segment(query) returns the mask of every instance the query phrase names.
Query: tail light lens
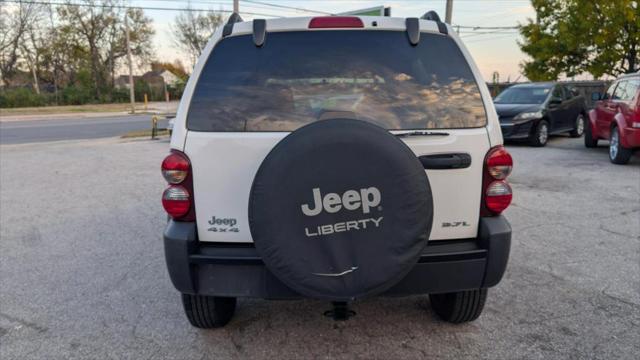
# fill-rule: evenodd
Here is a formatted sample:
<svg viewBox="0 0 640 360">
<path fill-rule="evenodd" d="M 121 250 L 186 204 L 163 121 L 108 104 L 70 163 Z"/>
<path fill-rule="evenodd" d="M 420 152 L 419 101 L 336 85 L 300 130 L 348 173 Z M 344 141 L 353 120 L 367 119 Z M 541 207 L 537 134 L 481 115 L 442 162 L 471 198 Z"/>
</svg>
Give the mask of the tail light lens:
<svg viewBox="0 0 640 360">
<path fill-rule="evenodd" d="M 176 150 L 172 150 L 171 154 L 166 157 L 162 163 L 161 170 L 164 178 L 169 183 L 169 187 L 165 190 L 162 196 L 162 203 L 165 210 L 175 221 L 195 221 L 195 210 L 193 204 L 193 186 L 191 166 L 189 158 L 183 153 Z"/>
<path fill-rule="evenodd" d="M 510 204 L 512 199 L 512 192 L 511 188 L 506 181 L 495 181 L 490 183 L 485 192 L 485 204 L 488 210 L 496 214 L 498 214 L 505 210 Z"/>
<path fill-rule="evenodd" d="M 486 165 L 490 175 L 495 179 L 500 179 L 498 180 L 507 179 L 505 178 L 511 174 L 513 162 L 511 156 L 503 147 L 499 147 L 494 150 L 490 152 L 486 162 Z"/>
<path fill-rule="evenodd" d="M 188 191 L 184 187 L 180 186 L 169 186 L 164 192 L 162 198 L 162 203 L 164 208 L 169 215 L 174 219 L 179 218 L 185 216 L 189 212 L 191 205 L 190 195 Z"/>
<path fill-rule="evenodd" d="M 510 204 L 512 200 L 512 190 L 506 180 L 512 171 L 513 161 L 511 156 L 503 146 L 496 146 L 489 151 L 485 159 L 483 179 L 483 193 L 481 209 L 481 216 L 491 216 L 498 215 L 506 209 Z"/>
<path fill-rule="evenodd" d="M 188 174 L 190 165 L 189 161 L 184 154 L 178 152 L 174 152 L 167 156 L 162 163 L 161 167 L 163 176 L 169 184 L 178 184 L 184 181 Z"/>
<path fill-rule="evenodd" d="M 328 16 L 324 17 L 316 17 L 312 18 L 309 24 L 309 28 L 363 28 L 364 26 L 363 22 L 359 17 L 345 16 Z"/>
</svg>

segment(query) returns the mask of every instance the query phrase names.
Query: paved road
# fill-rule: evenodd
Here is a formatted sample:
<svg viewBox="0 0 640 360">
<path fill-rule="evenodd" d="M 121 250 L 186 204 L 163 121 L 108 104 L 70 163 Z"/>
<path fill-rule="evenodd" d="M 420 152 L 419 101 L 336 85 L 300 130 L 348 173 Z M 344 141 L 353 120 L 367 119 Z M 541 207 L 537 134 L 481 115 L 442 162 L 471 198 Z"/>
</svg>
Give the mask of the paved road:
<svg viewBox="0 0 640 360">
<path fill-rule="evenodd" d="M 178 294 L 172 287 L 166 271 L 160 235 L 166 220 L 160 205 L 160 193 L 164 186 L 158 167 L 168 148 L 167 141 L 102 139 L 98 140 L 0 146 L 0 359 L 149 359 L 337 358 L 354 359 L 637 359 L 640 351 L 640 158 L 628 166 L 611 165 L 605 148 L 585 149 L 581 139 L 553 138 L 545 149 L 511 145 L 516 167 L 511 179 L 515 193 L 514 204 L 505 212 L 513 227 L 512 253 L 504 281 L 490 291 L 485 311 L 476 322 L 459 326 L 443 323 L 429 310 L 426 297 L 377 298 L 355 303 L 356 318 L 339 324 L 320 315 L 329 305 L 320 301 L 289 301 L 241 300 L 235 317 L 225 329 L 210 331 L 192 329 L 183 315 Z"/>
<path fill-rule="evenodd" d="M 151 129 L 151 115 L 128 115 L 126 116 L 102 117 L 96 118 L 64 119 L 11 121 L 4 122 L 0 120 L 0 144 L 14 144 L 66 140 L 89 139 L 120 136 L 130 131 Z M 166 127 L 167 120 L 162 120 L 158 123 L 160 128 Z"/>
</svg>

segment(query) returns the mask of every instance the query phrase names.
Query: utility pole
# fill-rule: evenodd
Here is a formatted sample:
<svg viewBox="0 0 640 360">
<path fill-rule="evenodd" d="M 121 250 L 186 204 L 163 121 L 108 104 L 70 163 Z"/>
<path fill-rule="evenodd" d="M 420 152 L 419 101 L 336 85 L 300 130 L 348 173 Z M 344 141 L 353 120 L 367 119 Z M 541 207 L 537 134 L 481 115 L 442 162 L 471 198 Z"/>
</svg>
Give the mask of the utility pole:
<svg viewBox="0 0 640 360">
<path fill-rule="evenodd" d="M 233 11 L 234 13 L 238 13 L 239 15 L 239 0 L 234 0 L 233 3 Z"/>
<path fill-rule="evenodd" d="M 446 3 L 446 7 L 445 22 L 449 24 L 451 24 L 452 18 L 452 14 L 453 0 L 447 0 Z"/>
<path fill-rule="evenodd" d="M 135 101 L 134 82 L 132 72 L 133 71 L 131 50 L 130 43 L 130 35 L 128 21 L 128 7 L 125 11 L 125 20 L 126 42 L 127 54 L 129 73 L 129 83 L 130 95 L 131 109 L 131 113 L 135 113 Z"/>
</svg>

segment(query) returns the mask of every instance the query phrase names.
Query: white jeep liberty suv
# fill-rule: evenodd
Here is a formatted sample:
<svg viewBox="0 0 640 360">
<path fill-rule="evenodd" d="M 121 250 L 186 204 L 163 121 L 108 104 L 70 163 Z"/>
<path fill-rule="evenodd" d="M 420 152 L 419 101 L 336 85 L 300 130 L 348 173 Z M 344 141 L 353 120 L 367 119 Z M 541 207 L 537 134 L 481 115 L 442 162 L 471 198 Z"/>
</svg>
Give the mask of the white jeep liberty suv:
<svg viewBox="0 0 640 360">
<path fill-rule="evenodd" d="M 376 295 L 402 296 L 428 293 L 434 313 L 453 324 L 475 320 L 483 310 L 488 288 L 497 284 L 504 274 L 510 249 L 511 228 L 501 213 L 511 203 L 511 189 L 506 180 L 512 169 L 512 158 L 504 148 L 500 127 L 487 87 L 459 37 L 431 11 L 420 18 L 340 16 L 285 18 L 243 22 L 236 13 L 213 35 L 191 75 L 178 110 L 171 139 L 171 152 L 162 163 L 162 173 L 169 184 L 161 199 L 170 219 L 163 234 L 166 258 L 172 284 L 181 292 L 185 312 L 191 324 L 202 329 L 227 325 L 235 310 L 237 296 L 271 299 L 312 298 L 330 301 L 334 306 L 327 314 L 342 320 L 353 314 L 348 306 L 352 301 Z"/>
</svg>

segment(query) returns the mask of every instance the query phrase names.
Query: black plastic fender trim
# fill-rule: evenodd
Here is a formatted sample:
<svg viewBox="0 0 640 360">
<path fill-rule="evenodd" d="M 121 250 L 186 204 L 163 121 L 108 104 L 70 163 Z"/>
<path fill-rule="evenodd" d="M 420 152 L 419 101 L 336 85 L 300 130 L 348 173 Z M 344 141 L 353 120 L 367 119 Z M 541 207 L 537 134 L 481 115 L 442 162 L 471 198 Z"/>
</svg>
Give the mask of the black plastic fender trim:
<svg viewBox="0 0 640 360">
<path fill-rule="evenodd" d="M 194 265 L 190 264 L 190 254 L 195 253 L 198 247 L 196 222 L 178 222 L 170 219 L 163 234 L 165 253 L 165 257 L 170 278 L 175 288 L 184 293 L 197 294 L 197 289 L 194 281 L 195 275 Z"/>
<path fill-rule="evenodd" d="M 506 269 L 509 257 L 512 231 L 511 227 L 507 220 L 502 216 L 497 216 L 493 217 L 480 217 L 478 240 L 480 247 L 487 249 L 487 257 L 485 273 L 483 283 L 483 287 L 492 287 L 499 283 L 503 276 Z"/>
</svg>

